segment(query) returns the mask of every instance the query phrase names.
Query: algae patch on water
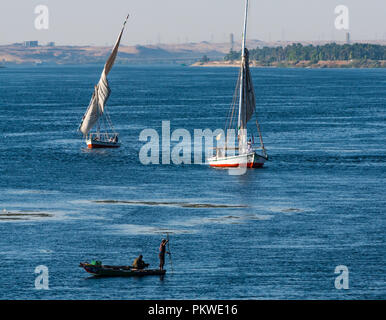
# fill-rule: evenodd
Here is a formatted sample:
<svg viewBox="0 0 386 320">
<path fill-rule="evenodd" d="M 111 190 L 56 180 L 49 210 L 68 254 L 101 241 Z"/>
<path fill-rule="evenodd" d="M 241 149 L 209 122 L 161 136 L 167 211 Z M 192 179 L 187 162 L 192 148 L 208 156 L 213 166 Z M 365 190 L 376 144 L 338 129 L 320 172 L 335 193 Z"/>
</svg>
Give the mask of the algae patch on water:
<svg viewBox="0 0 386 320">
<path fill-rule="evenodd" d="M 36 211 L 20 211 L 14 212 L 3 210 L 0 214 L 0 221 L 26 221 L 44 218 L 54 217 L 54 215 L 49 213 Z"/>
<path fill-rule="evenodd" d="M 175 202 L 168 202 L 146 201 L 135 201 L 115 200 L 95 200 L 91 202 L 102 204 L 115 204 L 132 205 L 155 206 L 175 206 L 185 208 L 246 208 L 249 206 L 243 205 L 236 205 L 222 204 L 200 203 Z"/>
<path fill-rule="evenodd" d="M 302 210 L 297 208 L 287 208 L 289 209 L 284 209 L 280 211 L 286 213 L 291 213 L 302 212 Z"/>
<path fill-rule="evenodd" d="M 152 226 L 146 225 L 124 224 L 119 225 L 114 225 L 110 227 L 110 229 L 114 235 L 154 235 L 175 234 L 192 234 L 198 232 L 192 229 L 176 228 L 172 228 L 165 226 Z"/>
</svg>

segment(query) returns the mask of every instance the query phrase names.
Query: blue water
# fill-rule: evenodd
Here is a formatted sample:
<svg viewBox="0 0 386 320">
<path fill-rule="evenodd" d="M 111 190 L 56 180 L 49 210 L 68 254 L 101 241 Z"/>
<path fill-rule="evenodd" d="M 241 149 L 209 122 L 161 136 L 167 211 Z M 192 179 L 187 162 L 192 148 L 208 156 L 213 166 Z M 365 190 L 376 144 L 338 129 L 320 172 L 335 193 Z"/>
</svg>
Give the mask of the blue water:
<svg viewBox="0 0 386 320">
<path fill-rule="evenodd" d="M 253 69 L 259 119 L 270 160 L 263 169 L 248 170 L 246 175 L 236 176 L 202 165 L 142 165 L 137 156 L 142 143 L 137 139 L 144 128 L 154 128 L 161 134 L 161 120 L 170 120 L 172 129 L 185 128 L 193 134 L 194 129 L 223 128 L 239 70 L 232 68 L 139 67 L 115 66 L 109 77 L 112 90 L 108 110 L 122 142 L 120 150 L 88 151 L 76 131 L 101 71 L 101 66 L 68 66 L 64 67 L 24 67 L 0 69 L 0 211 L 0 241 L 0 299 L 386 299 L 385 265 L 386 151 L 386 70 L 357 70 Z M 166 277 L 94 279 L 78 266 L 81 261 L 97 259 L 107 264 L 130 264 L 140 252 L 153 268 L 158 266 L 158 245 L 167 230 L 171 236 L 173 273 L 168 260 Z M 39 264 L 49 268 L 49 290 L 35 290 L 35 270 Z M 337 290 L 334 285 L 338 264 L 349 268 L 349 290 Z M 140 203 L 97 203 L 96 200 L 136 201 Z M 181 202 L 208 206 L 184 207 Z"/>
</svg>

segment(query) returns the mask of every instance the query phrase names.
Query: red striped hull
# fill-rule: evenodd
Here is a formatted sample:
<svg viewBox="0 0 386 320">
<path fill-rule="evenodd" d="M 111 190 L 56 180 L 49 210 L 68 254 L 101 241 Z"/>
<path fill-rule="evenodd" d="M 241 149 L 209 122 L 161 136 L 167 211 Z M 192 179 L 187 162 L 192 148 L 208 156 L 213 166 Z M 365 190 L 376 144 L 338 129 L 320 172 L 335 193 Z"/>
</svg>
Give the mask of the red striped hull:
<svg viewBox="0 0 386 320">
<path fill-rule="evenodd" d="M 208 159 L 209 164 L 211 167 L 228 168 L 242 167 L 244 164 L 248 168 L 261 168 L 264 164 L 267 159 L 264 157 L 254 152 L 249 153 L 244 155 L 240 155 L 223 157 L 215 157 Z"/>
<path fill-rule="evenodd" d="M 118 148 L 121 146 L 119 145 L 114 146 L 112 145 L 106 145 L 92 144 L 88 144 L 88 148 L 91 149 L 107 148 Z"/>
<path fill-rule="evenodd" d="M 223 168 L 232 167 L 238 167 L 242 165 L 238 163 L 233 164 L 219 163 L 217 164 L 210 164 L 211 167 L 219 167 Z M 247 163 L 247 168 L 259 168 L 263 167 L 264 163 Z"/>
<path fill-rule="evenodd" d="M 88 149 L 93 149 L 110 148 L 119 148 L 120 146 L 120 144 L 115 142 L 105 141 L 88 140 L 86 141 Z"/>
</svg>

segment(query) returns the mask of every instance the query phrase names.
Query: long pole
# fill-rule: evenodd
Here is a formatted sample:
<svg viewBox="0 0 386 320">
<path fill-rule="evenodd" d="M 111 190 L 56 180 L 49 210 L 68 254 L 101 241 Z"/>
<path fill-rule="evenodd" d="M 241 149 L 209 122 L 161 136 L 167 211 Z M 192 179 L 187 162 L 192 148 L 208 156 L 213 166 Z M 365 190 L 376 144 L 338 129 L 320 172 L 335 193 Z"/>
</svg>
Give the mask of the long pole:
<svg viewBox="0 0 386 320">
<path fill-rule="evenodd" d="M 261 132 L 259 124 L 257 120 L 256 119 L 256 124 L 258 131 L 261 147 L 265 157 L 268 159 L 266 151 L 264 145 Z"/>
<path fill-rule="evenodd" d="M 172 273 L 174 272 L 173 269 L 172 258 L 170 249 L 169 238 L 169 233 L 167 233 L 167 239 L 168 249 L 170 261 Z"/>
<path fill-rule="evenodd" d="M 240 83 L 239 105 L 238 130 L 239 129 L 247 129 L 245 128 L 241 128 L 242 105 L 243 101 L 244 85 L 244 70 L 245 58 L 246 36 L 247 28 L 248 10 L 249 0 L 246 0 L 245 3 L 244 27 L 242 37 L 242 43 L 241 62 Z M 242 130 L 242 135 L 244 135 L 244 133 Z M 243 139 L 244 141 L 244 137 L 240 137 Z M 240 145 L 240 139 L 239 141 L 239 147 Z M 244 144 L 243 140 L 242 143 Z"/>
</svg>

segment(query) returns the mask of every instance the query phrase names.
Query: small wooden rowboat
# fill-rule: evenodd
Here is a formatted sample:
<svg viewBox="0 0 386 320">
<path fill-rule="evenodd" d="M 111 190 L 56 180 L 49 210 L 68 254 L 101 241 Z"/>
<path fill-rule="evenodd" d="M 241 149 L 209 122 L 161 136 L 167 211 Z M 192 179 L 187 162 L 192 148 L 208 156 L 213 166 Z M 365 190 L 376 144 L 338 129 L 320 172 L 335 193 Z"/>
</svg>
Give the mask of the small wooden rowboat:
<svg viewBox="0 0 386 320">
<path fill-rule="evenodd" d="M 118 266 L 100 265 L 96 265 L 85 262 L 80 264 L 79 266 L 84 268 L 84 270 L 96 276 L 103 277 L 136 277 L 156 275 L 161 276 L 166 274 L 166 270 L 153 269 L 136 269 L 129 266 Z"/>
</svg>

